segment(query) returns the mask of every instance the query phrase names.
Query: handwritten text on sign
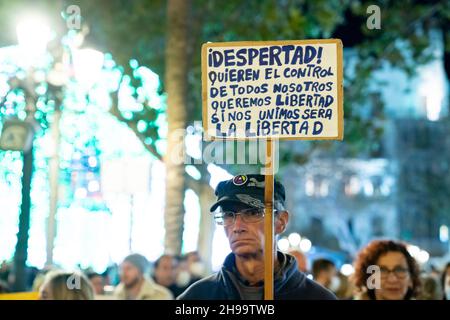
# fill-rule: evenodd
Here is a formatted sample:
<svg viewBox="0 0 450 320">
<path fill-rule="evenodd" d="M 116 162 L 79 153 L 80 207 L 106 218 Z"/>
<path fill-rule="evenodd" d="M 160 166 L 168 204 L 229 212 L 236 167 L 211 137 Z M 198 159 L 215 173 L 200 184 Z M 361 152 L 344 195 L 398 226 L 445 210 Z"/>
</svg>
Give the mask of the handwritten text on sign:
<svg viewBox="0 0 450 320">
<path fill-rule="evenodd" d="M 202 50 L 203 120 L 207 139 L 214 138 L 246 139 L 259 138 L 304 139 L 342 139 L 343 124 L 342 93 L 342 45 L 340 40 L 309 40 L 303 41 L 204 43 Z"/>
</svg>

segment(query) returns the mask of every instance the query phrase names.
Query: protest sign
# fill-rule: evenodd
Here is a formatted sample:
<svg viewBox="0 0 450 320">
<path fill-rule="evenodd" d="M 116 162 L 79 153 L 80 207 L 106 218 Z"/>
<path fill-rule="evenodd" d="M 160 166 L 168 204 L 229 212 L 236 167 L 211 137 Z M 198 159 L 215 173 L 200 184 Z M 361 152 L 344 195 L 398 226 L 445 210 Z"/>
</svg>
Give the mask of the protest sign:
<svg viewBox="0 0 450 320">
<path fill-rule="evenodd" d="M 313 40 L 207 43 L 202 46 L 202 96 L 204 139 L 245 140 L 259 139 L 267 141 L 266 159 L 265 184 L 265 206 L 264 229 L 265 238 L 264 255 L 264 298 L 269 301 L 274 299 L 273 284 L 274 246 L 273 222 L 274 154 L 273 142 L 277 140 L 343 140 L 343 89 L 342 42 L 338 39 Z"/>
<path fill-rule="evenodd" d="M 202 46 L 202 78 L 203 124 L 206 140 L 219 139 L 228 139 L 245 140 L 261 138 L 317 140 L 333 139 L 342 140 L 343 134 L 342 42 L 337 39 L 317 40 L 207 43 Z"/>
</svg>

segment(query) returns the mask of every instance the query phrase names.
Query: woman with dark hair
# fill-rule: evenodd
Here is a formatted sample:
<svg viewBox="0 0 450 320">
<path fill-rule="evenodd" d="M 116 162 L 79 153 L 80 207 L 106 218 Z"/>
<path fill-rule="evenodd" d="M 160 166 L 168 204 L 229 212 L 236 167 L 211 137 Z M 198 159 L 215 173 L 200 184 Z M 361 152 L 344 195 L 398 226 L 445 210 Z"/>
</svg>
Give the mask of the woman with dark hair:
<svg viewBox="0 0 450 320">
<path fill-rule="evenodd" d="M 419 268 L 414 258 L 412 257 L 403 243 L 390 240 L 374 240 L 359 252 L 355 262 L 355 271 L 354 278 L 356 287 L 361 291 L 361 295 L 360 299 L 383 300 L 408 300 L 416 297 L 420 288 Z"/>
<path fill-rule="evenodd" d="M 442 273 L 441 281 L 443 293 L 443 300 L 450 300 L 450 262 L 448 262 L 445 267 Z"/>
</svg>

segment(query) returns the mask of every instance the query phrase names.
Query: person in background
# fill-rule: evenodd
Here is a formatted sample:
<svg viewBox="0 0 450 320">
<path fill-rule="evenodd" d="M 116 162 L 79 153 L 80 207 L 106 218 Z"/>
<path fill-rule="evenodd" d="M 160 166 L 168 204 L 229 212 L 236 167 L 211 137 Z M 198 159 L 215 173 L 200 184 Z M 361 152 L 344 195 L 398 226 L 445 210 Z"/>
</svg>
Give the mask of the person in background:
<svg viewBox="0 0 450 320">
<path fill-rule="evenodd" d="M 11 289 L 12 288 L 15 281 L 14 278 L 14 273 L 12 272 L 13 266 L 13 262 L 9 262 L 5 260 L 1 262 L 0 269 L 0 281 L 4 281 L 2 287 Z"/>
<path fill-rule="evenodd" d="M 103 277 L 105 282 L 105 286 L 117 286 L 120 282 L 120 269 L 117 263 L 113 263 L 107 267 L 105 271 L 102 275 Z"/>
<path fill-rule="evenodd" d="M 391 240 L 376 240 L 371 242 L 359 252 L 355 261 L 355 270 L 354 277 L 356 286 L 360 291 L 356 299 L 385 300 L 406 300 L 413 299 L 418 295 L 420 287 L 419 268 L 416 261 L 409 253 L 405 244 Z"/>
<path fill-rule="evenodd" d="M 442 298 L 442 291 L 440 283 L 438 278 L 432 274 L 429 274 L 421 276 L 421 281 L 422 287 L 420 293 L 418 297 L 418 300 L 441 300 Z"/>
<path fill-rule="evenodd" d="M 94 291 L 88 279 L 83 274 L 76 272 L 62 272 L 59 271 L 55 272 L 49 272 L 40 288 L 39 295 L 39 300 L 94 300 Z"/>
<path fill-rule="evenodd" d="M 205 267 L 197 251 L 186 253 L 186 254 L 180 257 L 177 269 L 176 283 L 179 288 L 182 293 L 191 285 L 205 276 Z"/>
<path fill-rule="evenodd" d="M 445 267 L 442 273 L 441 278 L 441 282 L 443 293 L 443 300 L 450 300 L 450 262 L 448 262 Z"/>
<path fill-rule="evenodd" d="M 120 267 L 121 267 L 120 277 L 121 281 L 114 291 L 114 295 L 117 299 L 124 300 L 168 300 L 173 299 L 173 296 L 169 290 L 162 286 L 155 283 L 152 279 L 145 276 L 149 263 L 145 257 L 139 254 L 131 254 L 125 258 Z"/>
<path fill-rule="evenodd" d="M 61 269 L 61 268 L 55 265 L 50 266 L 48 265 L 43 268 L 43 269 L 39 270 L 39 271 L 34 280 L 32 284 L 31 291 L 35 292 L 39 292 L 44 282 L 49 276 L 49 274 L 54 274 L 58 272 L 61 273 L 65 271 Z"/>
<path fill-rule="evenodd" d="M 0 294 L 4 293 L 8 293 L 10 292 L 9 287 L 6 281 L 0 280 Z"/>
<path fill-rule="evenodd" d="M 334 290 L 335 293 L 339 300 L 352 300 L 355 293 L 355 288 L 353 284 L 352 277 L 353 276 L 346 276 L 340 272 L 338 272 L 337 276 L 339 279 L 339 285 L 336 290 Z"/>
<path fill-rule="evenodd" d="M 187 267 L 190 273 L 191 277 L 191 283 L 195 282 L 199 280 L 205 276 L 206 269 L 204 264 L 198 252 L 197 251 L 193 251 L 191 252 L 190 252 L 185 255 L 187 264 Z"/>
<path fill-rule="evenodd" d="M 304 273 L 307 273 L 308 269 L 307 264 L 308 263 L 306 255 L 302 252 L 296 249 L 294 249 L 287 252 L 291 255 L 294 256 L 297 262 L 298 268 L 298 270 Z"/>
<path fill-rule="evenodd" d="M 7 282 L 9 278 L 9 276 L 11 269 L 11 264 L 4 260 L 0 265 L 0 280 Z"/>
<path fill-rule="evenodd" d="M 326 288 L 331 289 L 337 290 L 338 284 L 334 283 L 337 272 L 335 264 L 330 260 L 322 258 L 323 259 L 318 259 L 313 262 L 312 269 L 312 273 L 314 281 L 315 281 L 321 285 Z M 333 284 L 333 288 L 331 288 L 332 286 Z"/>
<path fill-rule="evenodd" d="M 438 268 L 437 268 L 435 264 L 430 264 L 430 270 L 429 274 L 435 277 L 438 277 L 438 279 L 441 275 L 441 270 Z"/>
<path fill-rule="evenodd" d="M 178 261 L 177 257 L 168 254 L 164 254 L 155 261 L 154 266 L 154 271 L 153 278 L 156 283 L 168 289 L 172 294 L 175 297 L 182 293 L 184 288 L 178 286 L 176 282 L 177 278 L 177 273 Z"/>
<path fill-rule="evenodd" d="M 89 272 L 87 275 L 87 276 L 90 281 L 92 285 L 94 290 L 94 294 L 97 296 L 100 296 L 105 294 L 104 287 L 105 285 L 103 276 L 95 272 Z"/>
<path fill-rule="evenodd" d="M 190 285 L 192 281 L 191 278 L 191 274 L 189 270 L 187 262 L 186 255 L 181 255 L 178 259 L 178 263 L 176 271 L 176 278 L 175 282 L 178 287 L 182 288 L 186 288 Z"/>
<path fill-rule="evenodd" d="M 27 268 L 27 287 L 30 291 L 32 289 L 33 285 L 34 282 L 40 271 L 37 267 L 32 266 Z"/>
</svg>

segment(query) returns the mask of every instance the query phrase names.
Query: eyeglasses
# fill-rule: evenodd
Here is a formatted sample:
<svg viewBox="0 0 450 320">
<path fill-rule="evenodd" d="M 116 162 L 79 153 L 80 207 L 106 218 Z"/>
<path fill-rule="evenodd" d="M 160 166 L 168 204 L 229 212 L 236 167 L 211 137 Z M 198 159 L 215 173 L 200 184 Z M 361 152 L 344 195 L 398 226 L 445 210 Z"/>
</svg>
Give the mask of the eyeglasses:
<svg viewBox="0 0 450 320">
<path fill-rule="evenodd" d="M 264 218 L 265 214 L 265 209 L 251 208 L 244 210 L 240 210 L 239 212 L 229 211 L 222 211 L 214 215 L 214 218 L 217 224 L 223 226 L 229 226 L 234 224 L 236 220 L 237 215 L 240 215 L 242 220 L 247 223 L 255 223 L 260 221 Z M 279 211 L 274 210 L 275 215 Z"/>
<path fill-rule="evenodd" d="M 409 275 L 409 271 L 407 268 L 401 267 L 395 267 L 394 269 L 390 270 L 384 267 L 380 267 L 380 276 L 382 279 L 386 279 L 388 278 L 390 273 L 392 272 L 398 280 L 399 279 L 404 279 Z"/>
</svg>

